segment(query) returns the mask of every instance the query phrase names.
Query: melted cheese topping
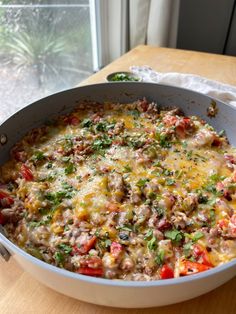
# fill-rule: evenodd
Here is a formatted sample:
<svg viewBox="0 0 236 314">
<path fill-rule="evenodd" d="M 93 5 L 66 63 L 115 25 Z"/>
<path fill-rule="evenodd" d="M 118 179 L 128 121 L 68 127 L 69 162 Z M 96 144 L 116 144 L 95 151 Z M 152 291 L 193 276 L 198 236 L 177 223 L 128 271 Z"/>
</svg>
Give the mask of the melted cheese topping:
<svg viewBox="0 0 236 314">
<path fill-rule="evenodd" d="M 34 130 L 12 149 L 12 159 L 1 167 L 0 218 L 11 240 L 31 254 L 51 264 L 86 275 L 133 280 L 155 280 L 182 276 L 206 270 L 235 258 L 236 254 L 236 174 L 235 170 L 236 160 L 235 149 L 228 144 L 225 137 L 216 133 L 213 128 L 196 117 L 184 117 L 176 110 L 160 111 L 155 103 L 148 103 L 145 99 L 129 104 L 81 104 L 76 111 L 67 116 L 62 117 L 49 126 Z"/>
</svg>

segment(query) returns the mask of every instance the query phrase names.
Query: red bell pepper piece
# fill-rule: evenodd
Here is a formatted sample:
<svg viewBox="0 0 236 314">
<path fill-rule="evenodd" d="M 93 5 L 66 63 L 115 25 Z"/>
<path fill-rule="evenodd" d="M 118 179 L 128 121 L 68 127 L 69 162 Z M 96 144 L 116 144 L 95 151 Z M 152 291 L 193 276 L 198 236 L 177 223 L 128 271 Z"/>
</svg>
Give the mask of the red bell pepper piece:
<svg viewBox="0 0 236 314">
<path fill-rule="evenodd" d="M 202 259 L 202 264 L 212 267 L 213 267 L 213 265 L 210 260 L 209 254 L 208 254 L 207 250 L 198 244 L 196 244 L 195 246 L 194 244 L 193 253 L 194 257 L 198 260 Z"/>
<path fill-rule="evenodd" d="M 185 260 L 181 262 L 180 267 L 180 275 L 184 276 L 187 275 L 195 274 L 201 272 L 211 269 L 212 267 L 197 262 L 187 261 L 189 260 Z"/>
<path fill-rule="evenodd" d="M 101 258 L 97 256 L 86 256 L 85 258 L 80 260 L 80 266 L 77 271 L 77 273 L 90 276 L 96 276 L 100 277 L 103 276 L 103 266 Z"/>
<path fill-rule="evenodd" d="M 89 252 L 89 250 L 93 248 L 95 245 L 97 238 L 98 237 L 94 236 L 88 240 L 85 244 L 81 245 L 81 247 L 79 247 L 76 245 L 73 246 L 73 249 L 72 254 L 74 254 L 78 253 L 79 255 L 83 255 Z"/>
<path fill-rule="evenodd" d="M 32 181 L 34 178 L 32 173 L 29 167 L 24 164 L 22 164 L 21 169 L 21 174 L 23 178 L 27 181 Z"/>
<path fill-rule="evenodd" d="M 14 199 L 7 193 L 3 191 L 0 190 L 0 203 L 3 207 L 7 207 L 13 204 L 14 203 Z"/>
<path fill-rule="evenodd" d="M 167 279 L 174 278 L 174 272 L 172 268 L 166 264 L 164 265 L 163 265 L 160 271 L 160 278 L 163 279 Z"/>
<path fill-rule="evenodd" d="M 77 273 L 89 276 L 102 277 L 103 275 L 103 269 L 101 268 L 95 269 L 97 268 L 84 267 L 80 267 L 77 271 Z"/>
</svg>

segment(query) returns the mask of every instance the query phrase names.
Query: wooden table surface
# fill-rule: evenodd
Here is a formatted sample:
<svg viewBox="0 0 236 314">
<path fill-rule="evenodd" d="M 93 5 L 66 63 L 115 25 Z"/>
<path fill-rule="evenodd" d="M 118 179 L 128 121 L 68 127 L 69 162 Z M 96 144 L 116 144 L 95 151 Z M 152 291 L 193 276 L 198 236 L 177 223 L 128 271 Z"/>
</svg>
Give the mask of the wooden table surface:
<svg viewBox="0 0 236 314">
<path fill-rule="evenodd" d="M 236 277 L 219 288 L 207 294 L 186 302 L 164 307 L 148 309 L 132 309 L 134 310 L 108 308 L 89 304 L 75 300 L 60 294 L 44 286 L 21 269 L 12 258 L 6 263 L 0 259 L 0 314 L 11 313 L 58 313 L 109 314 L 123 314 L 127 313 L 132 314 L 152 314 L 156 313 L 161 314 L 175 314 L 179 313 L 184 314 L 207 314 L 212 313 L 217 314 L 232 313 L 236 313 Z M 105 81 L 106 75 L 112 72 L 121 70 L 128 70 L 130 65 L 149 65 L 154 69 L 161 72 L 167 72 L 171 71 L 175 72 L 190 73 L 201 75 L 222 82 L 236 85 L 236 57 L 231 57 L 197 52 L 172 49 L 143 46 L 138 46 L 97 73 L 92 76 L 81 84 L 91 84 Z"/>
</svg>

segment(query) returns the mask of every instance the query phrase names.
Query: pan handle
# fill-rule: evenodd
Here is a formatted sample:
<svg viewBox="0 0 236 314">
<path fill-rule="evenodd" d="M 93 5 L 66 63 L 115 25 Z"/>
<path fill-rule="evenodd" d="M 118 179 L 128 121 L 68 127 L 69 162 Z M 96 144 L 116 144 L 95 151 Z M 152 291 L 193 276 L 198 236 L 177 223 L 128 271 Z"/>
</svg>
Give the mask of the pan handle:
<svg viewBox="0 0 236 314">
<path fill-rule="evenodd" d="M 11 256 L 11 255 L 8 250 L 4 247 L 2 243 L 0 241 L 0 255 L 6 262 L 9 261 L 9 260 Z M 2 233 L 5 237 L 5 232 L 1 224 L 0 227 L 0 233 Z"/>
</svg>

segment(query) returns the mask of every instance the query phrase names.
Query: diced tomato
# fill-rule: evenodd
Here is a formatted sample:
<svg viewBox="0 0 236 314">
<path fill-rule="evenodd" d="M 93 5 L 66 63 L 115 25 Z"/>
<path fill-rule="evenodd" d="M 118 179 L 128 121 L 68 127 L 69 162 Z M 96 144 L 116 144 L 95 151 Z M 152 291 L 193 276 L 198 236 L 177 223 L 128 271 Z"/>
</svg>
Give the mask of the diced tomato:
<svg viewBox="0 0 236 314">
<path fill-rule="evenodd" d="M 211 269 L 212 267 L 196 262 L 188 261 L 189 260 L 185 260 L 181 262 L 180 267 L 180 275 L 184 276 L 187 275 L 195 274 L 201 272 Z"/>
<path fill-rule="evenodd" d="M 213 265 L 210 260 L 209 254 L 206 249 L 199 245 L 200 244 L 195 244 L 197 245 L 194 245 L 193 254 L 196 259 L 199 260 L 201 259 L 203 264 L 207 266 L 213 267 Z"/>
<path fill-rule="evenodd" d="M 79 247 L 76 245 L 73 246 L 73 249 L 72 254 L 74 254 L 78 253 L 79 255 L 83 255 L 89 252 L 89 250 L 93 248 L 96 242 L 97 238 L 98 237 L 94 236 L 88 240 L 85 244 L 81 245 L 81 247 Z"/>
<path fill-rule="evenodd" d="M 5 219 L 1 212 L 0 213 L 0 225 L 4 225 L 5 223 Z"/>
<path fill-rule="evenodd" d="M 24 164 L 22 164 L 21 169 L 21 174 L 23 178 L 27 181 L 32 181 L 34 178 L 32 173 L 29 167 Z"/>
<path fill-rule="evenodd" d="M 77 273 L 89 276 L 102 277 L 103 275 L 103 270 L 102 268 L 94 269 L 96 268 L 84 267 L 80 267 L 77 271 Z"/>
<path fill-rule="evenodd" d="M 117 242 L 112 242 L 111 246 L 110 247 L 110 251 L 112 255 L 116 258 L 118 258 L 121 254 L 123 252 L 123 248 L 121 244 Z"/>
<path fill-rule="evenodd" d="M 71 116 L 66 117 L 64 118 L 64 122 L 69 125 L 74 125 L 74 126 L 78 125 L 80 121 L 79 120 L 76 116 L 71 115 Z"/>
<path fill-rule="evenodd" d="M 14 203 L 14 199 L 7 193 L 3 191 L 0 190 L 0 203 L 3 207 L 7 207 L 13 204 Z"/>
<path fill-rule="evenodd" d="M 174 278 L 174 272 L 172 268 L 166 264 L 164 265 L 163 265 L 160 271 L 160 278 L 163 279 L 167 279 Z"/>
</svg>

